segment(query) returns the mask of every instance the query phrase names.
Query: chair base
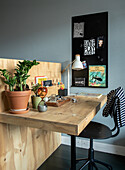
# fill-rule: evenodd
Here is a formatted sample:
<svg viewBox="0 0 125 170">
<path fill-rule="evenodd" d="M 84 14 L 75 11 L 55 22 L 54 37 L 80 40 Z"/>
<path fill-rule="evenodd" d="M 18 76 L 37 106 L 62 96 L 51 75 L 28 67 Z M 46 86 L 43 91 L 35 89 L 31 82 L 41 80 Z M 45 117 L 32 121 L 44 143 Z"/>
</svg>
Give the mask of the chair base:
<svg viewBox="0 0 125 170">
<path fill-rule="evenodd" d="M 93 160 L 87 159 L 80 159 L 76 160 L 76 163 L 80 162 L 78 161 L 82 161 L 86 160 L 86 162 L 78 169 L 80 170 L 84 169 L 88 164 L 88 169 L 91 170 L 93 170 L 93 166 L 96 170 L 98 170 L 98 168 L 96 164 L 97 163 L 102 165 L 106 167 L 107 169 L 112 170 L 113 170 L 112 166 L 108 164 L 98 160 L 94 159 Z"/>
<path fill-rule="evenodd" d="M 86 161 L 80 168 L 79 170 L 81 170 L 87 166 L 88 164 L 88 169 L 91 170 L 93 170 L 93 166 L 96 170 L 98 170 L 97 165 L 96 167 L 96 163 L 100 164 L 106 167 L 107 169 L 112 170 L 113 169 L 111 165 L 108 164 L 98 160 L 94 159 L 94 153 L 93 144 L 93 140 L 91 137 L 90 142 L 90 147 L 88 153 L 88 158 L 82 159 L 78 159 L 76 160 L 76 164 L 80 161 Z"/>
</svg>

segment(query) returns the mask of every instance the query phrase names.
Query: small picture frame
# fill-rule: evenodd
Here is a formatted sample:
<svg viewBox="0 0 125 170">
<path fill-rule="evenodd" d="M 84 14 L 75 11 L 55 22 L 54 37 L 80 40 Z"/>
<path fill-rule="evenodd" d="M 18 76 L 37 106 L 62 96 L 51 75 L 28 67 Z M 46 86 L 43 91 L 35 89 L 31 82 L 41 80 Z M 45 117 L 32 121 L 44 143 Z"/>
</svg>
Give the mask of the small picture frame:
<svg viewBox="0 0 125 170">
<path fill-rule="evenodd" d="M 48 86 L 52 86 L 52 80 L 46 80 L 44 81 L 43 82 L 43 86 L 50 87 Z"/>
<path fill-rule="evenodd" d="M 35 84 L 41 84 L 42 82 L 47 80 L 47 77 L 45 76 L 35 76 Z"/>
<path fill-rule="evenodd" d="M 79 86 L 84 87 L 85 85 L 85 78 L 75 78 L 75 86 L 81 87 Z"/>
</svg>

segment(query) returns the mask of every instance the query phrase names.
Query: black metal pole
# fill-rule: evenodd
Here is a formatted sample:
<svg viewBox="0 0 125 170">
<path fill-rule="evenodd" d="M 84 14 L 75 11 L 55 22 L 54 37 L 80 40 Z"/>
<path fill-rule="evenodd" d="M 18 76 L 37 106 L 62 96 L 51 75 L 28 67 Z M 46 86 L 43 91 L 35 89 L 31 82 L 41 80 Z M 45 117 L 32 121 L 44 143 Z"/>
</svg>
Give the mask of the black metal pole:
<svg viewBox="0 0 125 170">
<path fill-rule="evenodd" d="M 71 135 L 71 170 L 76 170 L 76 137 L 73 135 Z"/>
<path fill-rule="evenodd" d="M 93 162 L 94 160 L 94 155 L 93 144 L 93 140 L 94 139 L 90 138 L 90 142 L 89 155 L 89 160 L 91 160 L 88 166 L 88 168 L 89 170 L 93 170 L 92 160 Z"/>
</svg>

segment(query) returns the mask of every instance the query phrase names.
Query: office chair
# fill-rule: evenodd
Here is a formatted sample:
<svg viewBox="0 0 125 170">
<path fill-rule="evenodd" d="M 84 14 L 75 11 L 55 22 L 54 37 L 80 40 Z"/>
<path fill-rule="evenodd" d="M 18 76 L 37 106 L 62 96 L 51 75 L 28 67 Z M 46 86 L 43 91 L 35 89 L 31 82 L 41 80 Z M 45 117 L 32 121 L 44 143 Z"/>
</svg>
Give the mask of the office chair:
<svg viewBox="0 0 125 170">
<path fill-rule="evenodd" d="M 91 121 L 86 128 L 82 131 L 78 137 L 89 138 L 90 140 L 90 147 L 88 151 L 88 158 L 84 159 L 80 159 L 76 160 L 76 164 L 80 161 L 86 160 L 86 162 L 81 166 L 80 170 L 81 170 L 87 166 L 88 164 L 88 169 L 91 170 L 93 169 L 93 167 L 97 170 L 98 170 L 96 163 L 99 164 L 103 165 L 104 166 L 108 169 L 112 170 L 112 166 L 99 160 L 96 160 L 94 157 L 93 140 L 94 139 L 106 139 L 114 137 L 118 135 L 120 131 L 119 127 L 118 126 L 117 120 L 116 107 L 116 103 L 118 99 L 117 96 L 114 100 L 112 110 L 111 109 L 112 113 L 112 117 L 114 121 L 114 125 L 115 125 L 113 129 L 111 129 L 107 126 L 103 124 L 96 122 Z"/>
</svg>

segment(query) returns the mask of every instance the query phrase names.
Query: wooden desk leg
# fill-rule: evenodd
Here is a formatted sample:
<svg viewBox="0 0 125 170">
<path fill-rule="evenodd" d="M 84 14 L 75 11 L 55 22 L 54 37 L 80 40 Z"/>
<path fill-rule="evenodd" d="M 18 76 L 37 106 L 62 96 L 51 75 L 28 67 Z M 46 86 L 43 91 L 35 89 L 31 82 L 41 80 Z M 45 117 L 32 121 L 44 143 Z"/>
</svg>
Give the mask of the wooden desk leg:
<svg viewBox="0 0 125 170">
<path fill-rule="evenodd" d="M 76 170 L 76 137 L 73 135 L 71 135 L 71 170 Z"/>
</svg>

